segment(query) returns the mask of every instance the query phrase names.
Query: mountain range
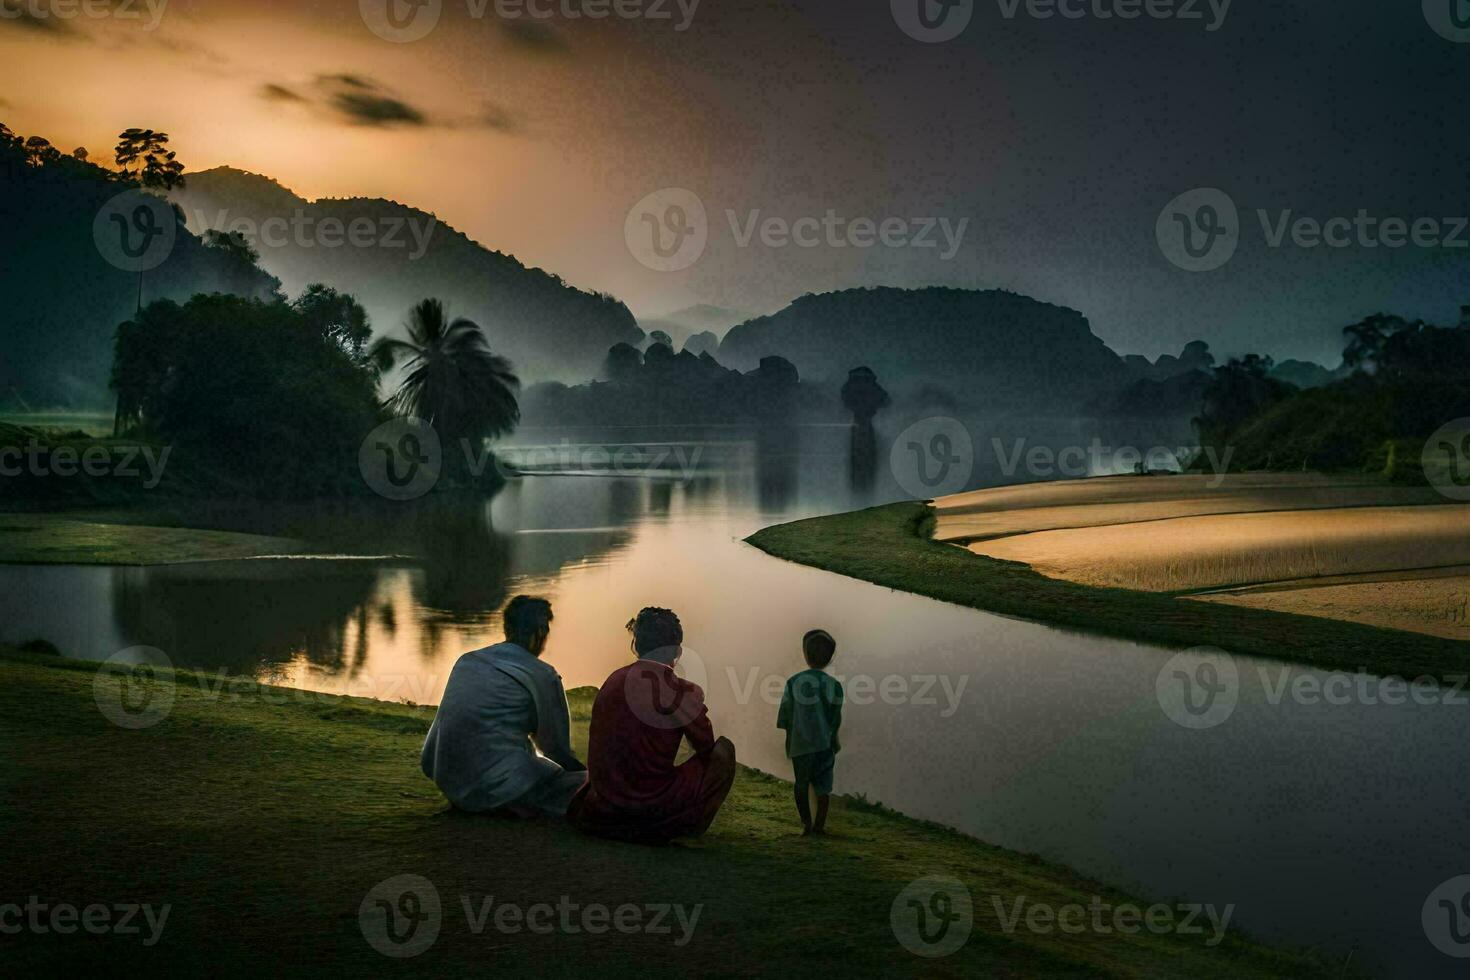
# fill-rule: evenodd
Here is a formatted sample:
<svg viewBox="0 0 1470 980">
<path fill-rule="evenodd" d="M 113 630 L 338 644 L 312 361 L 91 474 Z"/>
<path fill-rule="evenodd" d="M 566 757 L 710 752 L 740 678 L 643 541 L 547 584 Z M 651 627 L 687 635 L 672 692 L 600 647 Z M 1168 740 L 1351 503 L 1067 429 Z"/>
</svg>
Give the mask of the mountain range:
<svg viewBox="0 0 1470 980">
<path fill-rule="evenodd" d="M 258 252 L 260 267 L 280 279 L 288 295 L 297 295 L 308 283 L 321 282 L 354 296 L 366 308 L 378 335 L 397 333 L 410 307 L 428 296 L 443 300 L 452 316 L 468 318 L 484 328 L 494 350 L 509 357 L 523 380 L 581 381 L 595 374 L 609 347 L 618 343 L 638 343 L 644 336 L 628 307 L 609 295 L 577 289 L 550 272 L 528 267 L 510 255 L 483 246 L 430 213 L 392 201 L 370 198 L 308 200 L 268 177 L 230 168 L 218 168 L 186 175 L 186 185 L 170 196 L 183 209 L 190 231 L 239 231 Z"/>
</svg>

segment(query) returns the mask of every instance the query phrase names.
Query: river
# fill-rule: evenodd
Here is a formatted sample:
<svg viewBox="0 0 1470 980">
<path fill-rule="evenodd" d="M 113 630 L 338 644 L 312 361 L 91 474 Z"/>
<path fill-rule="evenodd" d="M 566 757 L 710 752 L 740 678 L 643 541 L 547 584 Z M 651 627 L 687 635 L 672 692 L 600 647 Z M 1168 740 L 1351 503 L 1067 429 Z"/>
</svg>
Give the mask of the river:
<svg viewBox="0 0 1470 980">
<path fill-rule="evenodd" d="M 686 630 L 686 672 L 705 686 L 716 728 L 734 739 L 744 763 L 787 777 L 775 707 L 783 678 L 802 667 L 798 639 L 810 627 L 826 627 L 840 643 L 832 669 L 849 688 L 836 789 L 959 828 L 994 844 L 1038 854 L 1145 897 L 1235 906 L 1231 924 L 1273 942 L 1316 947 L 1388 975 L 1428 977 L 1455 965 L 1427 942 L 1420 910 L 1437 884 L 1470 870 L 1470 785 L 1462 777 L 1470 711 L 1444 704 L 1329 703 L 1291 694 L 1295 685 L 1330 679 L 1310 669 L 1238 658 L 1239 704 L 1226 722 L 1200 731 L 1174 723 L 1161 707 L 1155 684 L 1173 652 L 961 608 L 780 561 L 742 542 L 761 526 L 905 496 L 885 466 L 855 484 L 846 458 L 846 430 L 813 428 L 776 440 L 721 431 L 674 443 L 659 433 L 640 433 L 646 458 L 664 444 L 684 447 L 661 472 L 615 475 L 577 465 L 513 481 L 487 504 L 429 503 L 365 516 L 349 509 L 270 515 L 293 532 L 380 543 L 379 552 L 414 556 L 388 562 L 271 560 L 152 567 L 0 566 L 0 641 L 46 637 L 71 656 L 102 659 L 139 645 L 159 648 L 175 663 L 313 690 L 435 704 L 457 655 L 500 639 L 499 608 L 511 594 L 531 591 L 551 598 L 556 616 L 547 656 L 571 687 L 596 684 L 630 657 L 624 623 L 644 604 L 674 608 Z M 523 445 L 562 445 L 557 433 L 523 433 Z M 968 484 L 1004 481 L 992 458 Z M 1080 436 L 1060 423 L 1043 441 L 1059 446 Z M 247 527 L 248 515 L 220 513 L 218 522 Z M 993 912 L 991 895 L 975 893 L 983 915 Z"/>
</svg>

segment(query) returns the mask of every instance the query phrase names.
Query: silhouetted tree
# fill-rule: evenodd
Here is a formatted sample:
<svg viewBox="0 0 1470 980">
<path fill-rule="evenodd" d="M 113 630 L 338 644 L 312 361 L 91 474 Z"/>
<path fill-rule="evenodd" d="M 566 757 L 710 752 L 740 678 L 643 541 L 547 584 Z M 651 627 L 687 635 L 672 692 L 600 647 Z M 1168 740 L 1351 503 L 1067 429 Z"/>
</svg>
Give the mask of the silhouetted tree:
<svg viewBox="0 0 1470 980">
<path fill-rule="evenodd" d="M 176 153 L 167 149 L 168 134 L 146 129 L 130 128 L 119 135 L 119 142 L 115 151 L 115 160 L 119 169 L 145 188 L 168 190 L 184 185 L 183 165 L 176 160 Z"/>
<path fill-rule="evenodd" d="M 748 375 L 754 382 L 756 416 L 763 422 L 789 422 L 800 378 L 798 370 L 788 359 L 773 355 L 761 358 L 759 367 Z"/>
<path fill-rule="evenodd" d="M 661 342 L 657 342 L 650 345 L 644 354 L 644 365 L 651 369 L 657 369 L 665 367 L 671 364 L 675 356 L 671 346 Z"/>
<path fill-rule="evenodd" d="M 367 354 L 367 345 L 371 341 L 372 331 L 368 315 L 364 307 L 351 296 L 319 283 L 309 284 L 293 305 L 310 328 L 339 347 L 358 364 L 372 365 L 372 360 Z"/>
<path fill-rule="evenodd" d="M 889 405 L 891 400 L 888 394 L 879 384 L 875 372 L 864 366 L 852 370 L 841 391 L 842 404 L 852 413 L 855 423 L 861 425 L 866 424 L 870 425 L 877 413 Z"/>
<path fill-rule="evenodd" d="M 1193 420 L 1203 446 L 1223 447 L 1240 426 L 1268 406 L 1283 399 L 1296 390 L 1292 385 L 1269 377 L 1274 362 L 1271 357 L 1248 353 L 1242 358 L 1234 358 L 1214 372 L 1213 378 L 1205 390 L 1200 415 Z"/>
<path fill-rule="evenodd" d="M 643 363 L 643 355 L 637 348 L 627 343 L 618 343 L 610 348 L 604 364 L 603 375 L 607 380 L 618 383 L 625 383 L 633 380 Z"/>
<path fill-rule="evenodd" d="M 197 296 L 182 306 L 167 300 L 154 302 L 117 328 L 113 375 L 120 429 L 138 426 L 176 448 L 183 466 L 200 466 L 223 477 L 228 491 L 274 496 L 303 496 L 345 492 L 361 483 L 356 460 L 363 436 L 381 419 L 373 373 L 354 363 L 337 347 L 305 328 L 300 314 L 282 300 L 266 302 L 217 293 Z"/>
<path fill-rule="evenodd" d="M 1348 368 L 1371 371 L 1376 369 L 1379 356 L 1386 342 L 1390 336 L 1408 326 L 1408 322 L 1399 316 L 1377 313 L 1357 323 L 1344 328 L 1343 333 L 1350 339 L 1343 353 L 1344 363 Z"/>
<path fill-rule="evenodd" d="M 26 140 L 24 145 L 28 164 L 34 167 L 41 167 L 53 165 L 60 159 L 61 154 L 45 137 L 33 136 Z"/>
<path fill-rule="evenodd" d="M 383 338 L 373 345 L 370 355 L 382 372 L 402 363 L 409 371 L 396 394 L 387 402 L 390 409 L 401 416 L 416 416 L 434 426 L 446 444 L 458 446 L 460 439 L 473 443 L 513 431 L 521 417 L 515 392 L 520 383 L 507 359 L 492 352 L 481 327 L 465 318 L 449 319 L 441 300 L 425 299 L 412 309 L 407 326 L 410 340 Z M 464 458 L 459 451 L 446 451 L 445 462 Z"/>
</svg>

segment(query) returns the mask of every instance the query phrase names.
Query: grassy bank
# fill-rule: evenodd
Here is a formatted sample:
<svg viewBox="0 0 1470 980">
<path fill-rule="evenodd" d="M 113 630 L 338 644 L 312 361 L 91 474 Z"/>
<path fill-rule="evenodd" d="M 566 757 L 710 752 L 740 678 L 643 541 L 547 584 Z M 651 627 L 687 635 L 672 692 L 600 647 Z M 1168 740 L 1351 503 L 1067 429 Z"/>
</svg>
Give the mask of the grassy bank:
<svg viewBox="0 0 1470 980">
<path fill-rule="evenodd" d="M 933 511 L 926 504 L 904 503 L 769 527 L 750 537 L 749 543 L 774 556 L 882 585 L 1000 614 L 1028 618 L 1076 630 L 1179 647 L 1214 645 L 1237 653 L 1302 662 L 1349 671 L 1364 669 L 1380 675 L 1452 677 L 1470 672 L 1470 643 L 1321 618 L 1184 600 L 1157 593 L 1083 585 L 1045 577 L 1024 564 L 987 558 L 932 539 Z"/>
<path fill-rule="evenodd" d="M 850 800 L 835 800 L 830 839 L 802 839 L 797 833 L 787 784 L 744 768 L 709 837 L 662 849 L 586 840 L 556 821 L 527 823 L 453 814 L 417 769 L 417 753 L 433 709 L 292 692 L 180 673 L 160 675 L 136 695 L 173 701 L 167 716 L 151 727 L 129 730 L 110 723 L 98 707 L 120 696 L 125 675 L 85 664 L 11 652 L 0 654 L 0 833 L 5 841 L 0 904 L 34 895 L 44 902 L 169 904 L 172 909 L 156 946 L 144 947 L 142 937 L 35 934 L 7 937 L 7 966 L 23 974 L 82 966 L 258 975 L 398 971 L 452 975 L 795 975 L 837 968 L 853 976 L 1241 977 L 1330 975 L 1309 960 L 1255 946 L 1231 928 L 1222 944 L 1207 948 L 1204 936 L 1038 932 L 1002 929 L 991 897 L 1057 906 L 1127 897 L 1053 866 Z M 687 944 L 674 947 L 685 931 L 675 922 L 671 934 L 499 931 L 472 932 L 460 896 L 478 911 L 486 899 L 528 907 L 536 903 L 703 906 Z M 899 945 L 890 923 L 890 908 L 906 885 L 927 874 L 963 880 L 974 898 L 975 930 L 961 950 L 943 959 L 920 959 Z M 442 932 L 421 957 L 394 963 L 365 942 L 358 909 L 377 883 L 407 873 L 431 880 L 443 901 Z M 572 694 L 576 741 L 584 748 L 591 690 Z"/>
<path fill-rule="evenodd" d="M 294 539 L 211 530 L 94 522 L 57 515 L 0 513 L 0 564 L 63 564 L 146 565 L 304 554 L 314 550 Z"/>
</svg>

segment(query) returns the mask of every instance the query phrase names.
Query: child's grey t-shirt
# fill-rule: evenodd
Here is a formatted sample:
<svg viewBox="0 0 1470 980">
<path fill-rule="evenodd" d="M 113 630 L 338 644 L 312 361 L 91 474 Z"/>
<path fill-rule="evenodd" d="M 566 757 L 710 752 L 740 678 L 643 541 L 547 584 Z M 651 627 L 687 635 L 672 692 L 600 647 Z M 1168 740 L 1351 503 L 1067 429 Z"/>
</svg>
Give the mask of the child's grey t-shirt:
<svg viewBox="0 0 1470 980">
<path fill-rule="evenodd" d="M 840 683 L 822 670 L 813 668 L 792 676 L 785 684 L 776 727 L 786 730 L 786 754 L 791 758 L 829 749 L 837 752 L 840 748 L 838 739 L 843 701 L 843 691 Z"/>
</svg>

